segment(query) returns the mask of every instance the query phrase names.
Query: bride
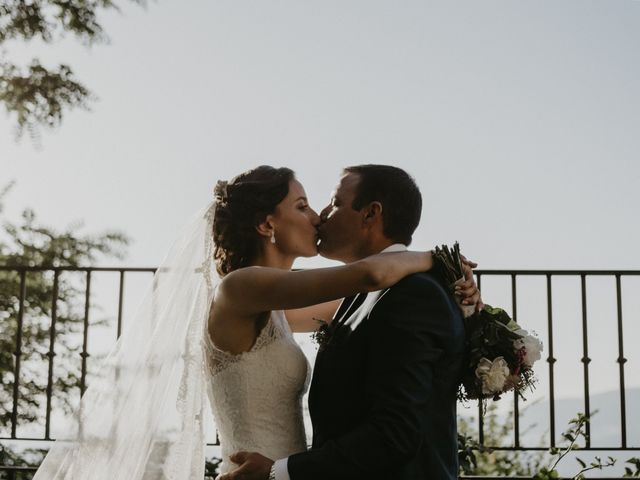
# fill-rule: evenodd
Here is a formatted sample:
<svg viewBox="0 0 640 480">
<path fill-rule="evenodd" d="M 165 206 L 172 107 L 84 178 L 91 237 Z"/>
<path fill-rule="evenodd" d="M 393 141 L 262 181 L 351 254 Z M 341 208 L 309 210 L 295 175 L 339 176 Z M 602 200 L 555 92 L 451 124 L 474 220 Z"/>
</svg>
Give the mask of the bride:
<svg viewBox="0 0 640 480">
<path fill-rule="evenodd" d="M 381 253 L 343 266 L 297 271 L 290 270 L 296 258 L 316 256 L 321 218 L 310 208 L 303 188 L 290 169 L 261 166 L 215 186 L 215 201 L 191 223 L 155 274 L 153 287 L 81 401 L 80 409 L 59 436 L 33 479 L 202 479 L 204 475 L 204 454 L 203 401 L 206 391 L 215 419 L 223 454 L 222 473 L 233 468 L 228 456 L 235 451 L 259 451 L 271 458 L 281 458 L 307 449 L 302 414 L 302 397 L 308 385 L 309 365 L 291 332 L 310 332 L 331 321 L 341 299 L 359 292 L 383 290 L 410 274 L 430 269 L 433 264 L 430 252 Z M 467 279 L 460 287 L 470 302 L 478 297 L 473 279 Z M 219 278 L 211 273 L 212 258 Z"/>
</svg>

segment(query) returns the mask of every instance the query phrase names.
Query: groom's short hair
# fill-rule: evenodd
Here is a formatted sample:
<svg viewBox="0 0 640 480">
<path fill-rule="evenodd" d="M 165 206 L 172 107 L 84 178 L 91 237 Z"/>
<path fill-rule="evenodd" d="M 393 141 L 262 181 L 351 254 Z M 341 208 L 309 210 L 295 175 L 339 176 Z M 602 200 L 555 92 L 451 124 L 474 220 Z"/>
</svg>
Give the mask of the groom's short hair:
<svg viewBox="0 0 640 480">
<path fill-rule="evenodd" d="M 343 171 L 346 174 L 350 173 L 359 175 L 359 181 L 352 206 L 356 210 L 360 210 L 371 202 L 378 201 L 383 205 L 383 232 L 386 237 L 397 242 L 407 245 L 411 244 L 412 236 L 419 223 L 422 209 L 422 197 L 416 182 L 408 173 L 401 169 L 394 166 L 371 164 L 346 167 Z"/>
</svg>

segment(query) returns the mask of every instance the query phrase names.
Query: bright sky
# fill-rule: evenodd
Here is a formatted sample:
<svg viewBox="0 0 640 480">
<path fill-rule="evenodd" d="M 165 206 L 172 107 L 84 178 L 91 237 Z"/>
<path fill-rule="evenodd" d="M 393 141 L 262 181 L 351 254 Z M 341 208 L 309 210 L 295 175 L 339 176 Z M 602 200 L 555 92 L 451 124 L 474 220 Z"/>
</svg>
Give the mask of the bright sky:
<svg viewBox="0 0 640 480">
<path fill-rule="evenodd" d="M 459 240 L 468 256 L 478 261 L 482 268 L 555 268 L 640 269 L 640 225 L 638 221 L 640 169 L 640 2 L 629 0 L 544 0 L 533 2 L 498 0 L 446 2 L 360 0 L 309 2 L 286 0 L 267 2 L 192 0 L 161 0 L 144 9 L 124 4 L 123 14 L 109 14 L 104 23 L 113 43 L 88 49 L 68 40 L 56 46 L 8 44 L 9 57 L 25 62 L 36 54 L 44 63 L 67 62 L 99 98 L 91 112 L 73 112 L 58 131 L 44 134 L 40 150 L 26 138 L 16 144 L 8 117 L 0 116 L 0 182 L 18 181 L 7 205 L 11 215 L 30 205 L 47 224 L 60 227 L 84 218 L 88 232 L 118 227 L 134 239 L 126 265 L 151 266 L 158 264 L 184 220 L 211 198 L 214 183 L 260 164 L 292 167 L 308 191 L 312 206 L 319 210 L 325 205 L 344 165 L 387 162 L 413 173 L 424 195 L 423 221 L 414 238 L 415 248 Z M 567 366 L 567 392 L 581 393 L 579 311 L 573 329 L 566 322 L 563 340 L 575 336 L 574 362 Z M 617 344 L 613 323 L 597 334 L 612 337 L 605 353 L 610 370 L 600 371 L 600 390 L 615 388 Z M 546 326 L 545 303 L 538 303 L 525 314 Z M 611 323 L 610 299 L 598 307 Z M 630 324 L 638 310 L 629 305 L 624 317 Z M 509 305 L 510 300 L 496 293 L 494 303 Z M 301 261 L 302 266 L 322 265 L 323 260 Z M 640 358 L 626 367 L 638 372 Z"/>
<path fill-rule="evenodd" d="M 640 180 L 640 56 L 640 2 L 618 0 L 407 2 L 372 1 L 254 2 L 191 0 L 187 9 L 183 2 L 162 0 L 144 10 L 131 4 L 104 19 L 113 43 L 87 49 L 70 40 L 54 47 L 8 45 L 8 56 L 22 62 L 37 54 L 44 63 L 68 62 L 99 98 L 92 112 L 72 112 L 57 132 L 44 134 L 40 151 L 26 138 L 16 144 L 8 117 L 0 116 L 1 180 L 19 182 L 8 202 L 11 212 L 30 204 L 48 224 L 63 226 L 77 219 L 85 219 L 89 231 L 118 227 L 134 238 L 127 264 L 156 265 L 185 217 L 209 200 L 214 182 L 261 163 L 294 167 L 317 210 L 325 205 L 342 166 L 367 162 L 396 164 L 413 174 L 422 188 L 426 206 L 414 246 L 429 247 L 436 243 L 461 241 L 465 251 L 485 268 L 640 268 L 637 184 Z"/>
</svg>

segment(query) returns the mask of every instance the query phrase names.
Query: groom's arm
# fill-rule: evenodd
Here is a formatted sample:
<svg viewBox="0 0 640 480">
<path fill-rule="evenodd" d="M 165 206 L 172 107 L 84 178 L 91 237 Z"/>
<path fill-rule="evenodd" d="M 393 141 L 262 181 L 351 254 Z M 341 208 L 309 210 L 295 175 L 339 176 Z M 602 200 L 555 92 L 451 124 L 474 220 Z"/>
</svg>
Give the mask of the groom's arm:
<svg viewBox="0 0 640 480">
<path fill-rule="evenodd" d="M 423 436 L 422 418 L 433 388 L 434 363 L 444 354 L 437 338 L 453 320 L 444 292 L 433 279 L 417 274 L 403 280 L 388 293 L 377 308 L 384 308 L 378 315 L 370 344 L 371 353 L 375 351 L 368 366 L 366 385 L 370 406 L 366 419 L 354 430 L 339 438 L 329 441 L 322 447 L 288 457 L 287 465 L 291 480 L 313 480 L 366 478 L 379 476 L 384 471 L 390 472 L 403 466 L 418 453 Z"/>
</svg>

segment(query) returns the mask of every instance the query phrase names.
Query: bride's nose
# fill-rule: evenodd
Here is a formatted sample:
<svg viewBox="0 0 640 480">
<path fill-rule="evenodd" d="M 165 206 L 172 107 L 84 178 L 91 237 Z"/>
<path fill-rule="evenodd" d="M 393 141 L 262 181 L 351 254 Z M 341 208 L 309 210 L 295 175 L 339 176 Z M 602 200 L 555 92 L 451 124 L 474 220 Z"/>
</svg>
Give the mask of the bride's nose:
<svg viewBox="0 0 640 480">
<path fill-rule="evenodd" d="M 312 225 L 317 226 L 321 223 L 321 219 L 319 215 L 317 214 L 315 210 L 311 209 L 311 221 Z"/>
</svg>

